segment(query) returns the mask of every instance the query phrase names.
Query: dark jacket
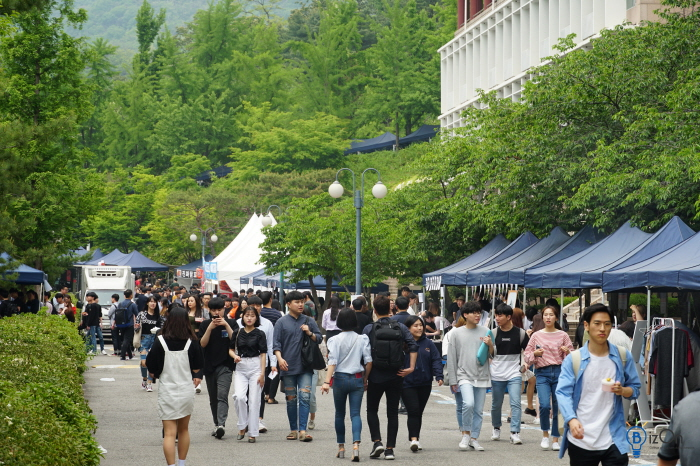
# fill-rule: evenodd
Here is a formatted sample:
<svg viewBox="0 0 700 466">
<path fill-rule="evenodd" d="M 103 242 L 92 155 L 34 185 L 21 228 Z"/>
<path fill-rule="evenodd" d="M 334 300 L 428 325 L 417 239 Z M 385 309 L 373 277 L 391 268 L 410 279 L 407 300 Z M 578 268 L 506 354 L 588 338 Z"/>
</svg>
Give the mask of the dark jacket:
<svg viewBox="0 0 700 466">
<path fill-rule="evenodd" d="M 431 385 L 433 380 L 443 380 L 443 374 L 442 357 L 432 340 L 428 339 L 425 335 L 416 342 L 418 346 L 418 352 L 415 369 L 412 373 L 405 377 L 403 387 L 406 388 L 421 386 Z M 409 355 L 406 354 L 405 363 L 407 367 L 409 363 Z"/>
<path fill-rule="evenodd" d="M 275 325 L 278 320 L 282 317 L 282 313 L 276 309 L 263 307 L 260 313 L 260 316 L 264 317 L 272 322 L 273 326 Z"/>
<path fill-rule="evenodd" d="M 407 311 L 400 311 L 395 315 L 390 318 L 397 321 L 398 321 L 405 325 L 406 320 L 411 316 L 410 315 Z"/>
</svg>

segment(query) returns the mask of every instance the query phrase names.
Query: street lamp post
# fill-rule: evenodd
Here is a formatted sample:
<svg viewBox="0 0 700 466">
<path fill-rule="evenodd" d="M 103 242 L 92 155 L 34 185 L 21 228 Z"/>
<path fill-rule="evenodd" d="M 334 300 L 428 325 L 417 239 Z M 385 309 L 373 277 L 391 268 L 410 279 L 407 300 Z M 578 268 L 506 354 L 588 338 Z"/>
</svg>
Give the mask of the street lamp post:
<svg viewBox="0 0 700 466">
<path fill-rule="evenodd" d="M 205 230 L 199 229 L 198 230 L 201 236 L 201 249 L 202 269 L 204 272 L 205 262 L 205 253 L 206 241 L 207 237 L 211 232 L 210 238 L 211 242 L 215 244 L 218 240 L 218 236 L 214 232 L 214 228 L 209 228 Z M 192 242 L 196 242 L 198 237 L 193 233 L 189 237 Z"/>
<path fill-rule="evenodd" d="M 380 199 L 385 197 L 387 193 L 387 189 L 381 180 L 381 173 L 376 169 L 372 168 L 368 168 L 363 171 L 361 175 L 361 187 L 358 191 L 356 187 L 356 175 L 350 168 L 342 168 L 337 172 L 335 181 L 330 185 L 328 191 L 331 197 L 335 198 L 339 198 L 344 194 L 344 189 L 338 180 L 338 177 L 342 171 L 347 171 L 352 174 L 354 198 L 354 205 L 356 209 L 356 264 L 355 295 L 361 295 L 361 210 L 364 204 L 364 193 L 365 173 L 368 171 L 375 171 L 378 177 L 378 180 L 371 190 L 374 197 Z"/>
<path fill-rule="evenodd" d="M 280 220 L 282 216 L 282 208 L 277 205 L 270 205 L 268 208 L 266 213 L 261 220 L 263 225 L 267 227 L 272 225 L 272 218 L 270 215 L 270 209 L 274 207 L 278 209 Z M 279 300 L 282 306 L 284 306 L 284 293 L 283 289 L 284 285 L 284 272 L 280 270 Z"/>
</svg>

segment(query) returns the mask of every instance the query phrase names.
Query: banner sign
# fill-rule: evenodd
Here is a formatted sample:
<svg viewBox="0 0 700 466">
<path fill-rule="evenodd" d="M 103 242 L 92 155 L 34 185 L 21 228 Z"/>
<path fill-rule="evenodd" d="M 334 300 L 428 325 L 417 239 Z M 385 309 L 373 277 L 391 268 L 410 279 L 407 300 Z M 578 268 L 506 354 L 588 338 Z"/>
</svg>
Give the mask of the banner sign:
<svg viewBox="0 0 700 466">
<path fill-rule="evenodd" d="M 217 262 L 205 262 L 204 267 L 204 275 L 206 280 L 214 280 L 214 281 L 218 280 L 218 266 Z"/>
<path fill-rule="evenodd" d="M 441 278 L 440 274 L 435 276 L 431 276 L 426 278 L 425 283 L 425 287 L 427 291 L 436 291 L 440 290 L 441 286 Z"/>
<path fill-rule="evenodd" d="M 195 270 L 185 270 L 177 269 L 176 272 L 176 276 L 179 278 L 197 279 L 197 275 Z"/>
</svg>

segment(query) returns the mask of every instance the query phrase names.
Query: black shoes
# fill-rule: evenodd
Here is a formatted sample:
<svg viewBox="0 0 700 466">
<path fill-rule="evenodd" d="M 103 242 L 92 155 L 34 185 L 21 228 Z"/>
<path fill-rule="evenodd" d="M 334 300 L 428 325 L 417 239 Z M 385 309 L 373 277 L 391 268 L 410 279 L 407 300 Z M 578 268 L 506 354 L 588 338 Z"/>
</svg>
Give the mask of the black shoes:
<svg viewBox="0 0 700 466">
<path fill-rule="evenodd" d="M 384 459 L 387 460 L 393 460 L 395 459 L 395 455 L 394 454 L 393 449 L 386 449 L 384 453 Z"/>
<path fill-rule="evenodd" d="M 524 411 L 524 413 L 530 415 L 534 417 L 537 417 L 537 413 L 534 409 L 526 408 Z"/>
<path fill-rule="evenodd" d="M 385 451 L 385 449 L 382 443 L 378 441 L 379 442 L 374 442 L 372 450 L 369 456 L 369 457 L 374 459 L 379 458 L 381 454 Z M 392 455 L 393 457 L 393 452 Z"/>
</svg>

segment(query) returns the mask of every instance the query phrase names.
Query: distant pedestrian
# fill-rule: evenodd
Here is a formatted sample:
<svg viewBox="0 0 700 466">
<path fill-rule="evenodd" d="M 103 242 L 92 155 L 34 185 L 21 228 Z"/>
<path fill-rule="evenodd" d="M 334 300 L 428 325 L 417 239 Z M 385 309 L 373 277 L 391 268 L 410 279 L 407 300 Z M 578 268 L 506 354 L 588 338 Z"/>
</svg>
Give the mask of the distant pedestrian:
<svg viewBox="0 0 700 466">
<path fill-rule="evenodd" d="M 152 296 L 147 299 L 145 309 L 138 314 L 136 321 L 139 326 L 140 324 L 141 332 L 140 346 L 138 349 L 140 353 L 142 382 L 141 388 L 149 392 L 153 392 L 152 385 L 154 380 L 147 370 L 146 363 L 147 356 L 153 346 L 155 339 L 155 330 L 162 328 L 163 323 L 157 308 L 157 299 Z"/>
<path fill-rule="evenodd" d="M 97 330 L 101 324 L 101 317 L 102 313 L 101 308 L 95 301 L 97 298 L 97 294 L 93 292 L 88 292 L 85 296 L 87 303 L 82 313 L 85 317 L 85 323 L 86 325 L 88 344 L 87 343 L 88 354 L 96 354 L 97 346 L 96 338 L 97 334 Z"/>
<path fill-rule="evenodd" d="M 158 412 L 163 424 L 164 435 L 163 448 L 166 461 L 169 466 L 176 466 L 175 441 L 178 438 L 177 453 L 180 466 L 184 466 L 190 445 L 189 422 L 194 406 L 194 395 L 193 384 L 198 385 L 201 381 L 193 377 L 195 372 L 201 369 L 204 363 L 201 348 L 188 320 L 187 311 L 178 306 L 171 310 L 170 315 L 147 357 L 146 364 L 153 377 L 158 380 Z"/>
<path fill-rule="evenodd" d="M 121 352 L 121 359 L 124 360 L 133 358 L 132 348 L 136 318 L 138 314 L 137 306 L 132 300 L 133 292 L 129 288 L 123 292 L 124 300 L 120 302 L 115 313 L 115 318 L 116 326 L 120 334 L 120 338 L 122 343 Z"/>
<path fill-rule="evenodd" d="M 369 339 L 367 335 L 359 335 L 353 330 L 357 325 L 357 313 L 352 309 L 347 308 L 340 311 L 336 321 L 341 333 L 329 339 L 327 343 L 328 351 L 328 362 L 326 378 L 321 389 L 321 393 L 329 393 L 332 384 L 335 409 L 335 427 L 338 449 L 337 458 L 344 458 L 346 437 L 345 421 L 346 403 L 349 401 L 353 443 L 352 462 L 360 462 L 359 450 L 361 439 L 362 422 L 361 417 L 361 408 L 362 400 L 372 368 L 371 348 Z"/>
<path fill-rule="evenodd" d="M 324 311 L 322 319 L 322 327 L 326 332 L 326 341 L 327 341 L 334 336 L 339 334 L 341 331 L 337 325 L 337 318 L 340 311 L 340 299 L 334 295 L 330 300 L 330 307 Z"/>
</svg>

